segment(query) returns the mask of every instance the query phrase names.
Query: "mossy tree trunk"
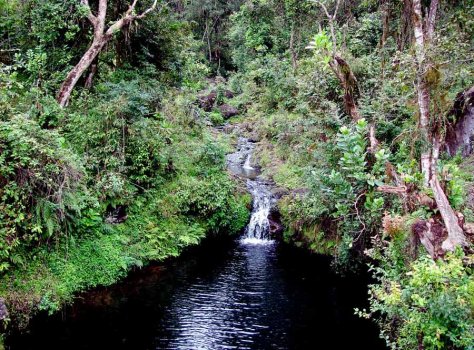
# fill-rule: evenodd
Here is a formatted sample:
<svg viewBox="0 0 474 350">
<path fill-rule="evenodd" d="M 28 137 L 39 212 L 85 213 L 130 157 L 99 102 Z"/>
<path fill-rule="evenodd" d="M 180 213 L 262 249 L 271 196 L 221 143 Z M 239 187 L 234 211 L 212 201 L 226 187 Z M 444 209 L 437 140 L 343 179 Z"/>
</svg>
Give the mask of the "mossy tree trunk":
<svg viewBox="0 0 474 350">
<path fill-rule="evenodd" d="M 456 214 L 452 208 L 446 195 L 439 181 L 437 174 L 437 166 L 441 144 L 441 137 L 439 129 L 432 117 L 430 111 L 430 97 L 431 95 L 430 86 L 426 78 L 428 73 L 432 68 L 432 64 L 427 57 L 426 52 L 432 40 L 435 27 L 437 10 L 439 5 L 439 0 L 431 0 L 429 11 L 423 19 L 421 0 L 412 0 L 413 10 L 412 22 L 414 31 L 417 65 L 417 83 L 416 83 L 419 114 L 419 127 L 422 140 L 421 169 L 423 175 L 425 187 L 431 188 L 436 204 L 448 233 L 448 238 L 443 242 L 442 247 L 444 251 L 450 251 L 454 250 L 456 246 L 465 246 L 467 241 Z"/>
<path fill-rule="evenodd" d="M 125 13 L 122 18 L 116 21 L 106 30 L 105 25 L 107 10 L 107 0 L 99 0 L 97 15 L 93 15 L 88 0 L 81 0 L 81 5 L 85 7 L 87 12 L 87 17 L 94 28 L 94 35 L 92 44 L 73 69 L 68 74 L 61 86 L 57 96 L 57 100 L 61 107 L 66 107 L 69 101 L 72 91 L 81 77 L 96 59 L 104 47 L 110 40 L 116 32 L 129 25 L 134 21 L 142 18 L 155 9 L 158 1 L 154 0 L 152 6 L 138 16 L 135 12 L 135 8 L 137 4 L 138 0 L 134 0 Z"/>
</svg>

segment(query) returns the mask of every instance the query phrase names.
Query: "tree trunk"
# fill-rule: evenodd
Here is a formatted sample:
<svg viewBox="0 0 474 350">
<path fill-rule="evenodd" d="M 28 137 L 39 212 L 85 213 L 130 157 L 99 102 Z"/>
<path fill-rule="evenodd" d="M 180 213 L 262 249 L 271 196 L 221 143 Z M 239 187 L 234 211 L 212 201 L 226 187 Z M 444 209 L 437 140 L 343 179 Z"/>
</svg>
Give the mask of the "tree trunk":
<svg viewBox="0 0 474 350">
<path fill-rule="evenodd" d="M 334 26 L 334 22 L 336 18 L 341 1 L 342 0 L 337 0 L 336 3 L 334 13 L 331 15 L 323 2 L 316 0 L 316 2 L 320 5 L 327 17 L 333 46 L 332 47 L 331 60 L 328 62 L 330 67 L 340 82 L 344 90 L 344 103 L 346 112 L 351 116 L 354 121 L 358 121 L 361 117 L 357 106 L 356 95 L 358 91 L 358 86 L 356 78 L 349 65 L 337 52 L 337 45 L 336 34 Z"/>
<path fill-rule="evenodd" d="M 70 71 L 62 85 L 59 91 L 57 98 L 58 102 L 62 108 L 67 106 L 71 94 L 75 86 L 80 78 L 83 74 L 89 67 L 101 51 L 104 46 L 107 42 L 107 37 L 103 36 L 94 40 L 91 46 L 83 56 L 77 65 Z"/>
<path fill-rule="evenodd" d="M 429 87 L 426 82 L 425 75 L 425 70 L 427 67 L 425 60 L 425 39 L 423 29 L 423 20 L 420 0 L 413 0 L 413 22 L 418 69 L 417 76 L 417 94 L 419 110 L 419 124 L 422 141 L 421 168 L 424 178 L 424 186 L 428 187 L 430 182 L 431 174 L 431 150 L 429 130 L 430 112 L 430 94 Z"/>
<path fill-rule="evenodd" d="M 412 43 L 412 34 L 413 36 L 412 23 L 413 9 L 412 0 L 403 0 L 403 6 L 400 23 L 398 39 L 397 40 L 397 46 L 399 51 L 403 51 L 408 43 Z"/>
<path fill-rule="evenodd" d="M 442 247 L 444 251 L 452 251 L 457 246 L 465 246 L 467 241 L 456 214 L 452 208 L 444 191 L 437 177 L 437 165 L 441 144 L 439 132 L 435 126 L 431 125 L 430 120 L 430 88 L 426 80 L 426 72 L 430 69 L 430 64 L 426 59 L 426 48 L 432 37 L 434 32 L 435 20 L 438 4 L 438 0 L 432 0 L 427 18 L 426 33 L 424 30 L 421 4 L 421 0 L 412 0 L 413 8 L 413 23 L 417 62 L 417 89 L 419 112 L 419 124 L 422 141 L 421 168 L 424 178 L 424 185 L 431 188 L 436 204 L 448 233 L 448 238 L 443 242 Z"/>
<path fill-rule="evenodd" d="M 290 44 L 289 42 L 291 56 L 293 71 L 294 72 L 296 72 L 297 66 L 297 53 L 295 47 L 295 25 L 293 21 L 292 25 L 290 37 Z"/>
<path fill-rule="evenodd" d="M 344 90 L 344 103 L 346 111 L 352 118 L 355 122 L 362 118 L 361 117 L 357 106 L 356 95 L 358 87 L 357 80 L 350 67 L 346 61 L 339 56 L 335 54 L 332 59 L 329 63 L 330 67 L 337 77 L 341 84 Z"/>
<path fill-rule="evenodd" d="M 438 209 L 441 215 L 446 228 L 448 232 L 448 238 L 442 243 L 442 247 L 444 251 L 453 251 L 457 246 L 462 247 L 467 246 L 467 242 L 466 237 L 462 228 L 460 227 L 458 218 L 451 206 L 441 186 L 437 177 L 433 176 L 430 183 L 437 206 Z"/>
<path fill-rule="evenodd" d="M 105 25 L 107 9 L 107 0 L 99 0 L 97 10 L 97 15 L 93 15 L 88 0 L 80 0 L 80 4 L 86 8 L 86 15 L 94 28 L 94 39 L 92 44 L 76 66 L 69 72 L 58 93 L 57 100 L 61 107 L 67 106 L 72 91 L 80 78 L 97 57 L 107 42 L 112 38 L 114 34 L 130 24 L 135 20 L 143 18 L 156 8 L 158 0 L 154 0 L 153 5 L 139 15 L 135 14 L 134 11 L 138 0 L 134 0 L 125 13 L 122 18 L 116 21 L 105 31 Z"/>
<path fill-rule="evenodd" d="M 380 41 L 380 47 L 384 47 L 389 34 L 389 29 L 390 9 L 390 5 L 388 1 L 389 0 L 381 0 L 380 7 L 382 14 L 382 35 Z"/>
<path fill-rule="evenodd" d="M 93 81 L 98 69 L 98 56 L 97 56 L 91 65 L 89 73 L 85 82 L 84 86 L 86 89 L 90 89 L 92 87 Z"/>
</svg>

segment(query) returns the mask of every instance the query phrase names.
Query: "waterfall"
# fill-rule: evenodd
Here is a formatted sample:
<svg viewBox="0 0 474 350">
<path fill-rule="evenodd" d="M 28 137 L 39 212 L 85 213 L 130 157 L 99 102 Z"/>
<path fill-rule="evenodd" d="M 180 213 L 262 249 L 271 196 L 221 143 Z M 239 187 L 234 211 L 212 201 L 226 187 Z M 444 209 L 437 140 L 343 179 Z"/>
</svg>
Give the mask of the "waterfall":
<svg viewBox="0 0 474 350">
<path fill-rule="evenodd" d="M 245 232 L 245 238 L 262 240 L 269 239 L 269 234 L 270 226 L 268 218 L 272 204 L 271 198 L 271 194 L 266 185 L 258 180 L 247 180 L 247 186 L 253 198 L 253 208 L 250 221 Z"/>
<path fill-rule="evenodd" d="M 247 157 L 243 166 L 243 168 L 247 170 L 251 170 L 254 169 L 251 165 L 251 154 L 250 152 L 247 156 Z"/>
<path fill-rule="evenodd" d="M 259 176 L 259 170 L 251 166 L 251 159 L 255 144 L 245 138 L 239 138 L 236 152 L 227 156 L 227 163 L 229 171 L 242 178 L 247 179 L 247 187 L 253 199 L 253 208 L 250 221 L 245 230 L 245 233 L 242 239 L 242 243 L 261 244 L 274 243 L 270 236 L 270 226 L 269 217 L 271 209 L 275 202 L 270 185 Z"/>
</svg>

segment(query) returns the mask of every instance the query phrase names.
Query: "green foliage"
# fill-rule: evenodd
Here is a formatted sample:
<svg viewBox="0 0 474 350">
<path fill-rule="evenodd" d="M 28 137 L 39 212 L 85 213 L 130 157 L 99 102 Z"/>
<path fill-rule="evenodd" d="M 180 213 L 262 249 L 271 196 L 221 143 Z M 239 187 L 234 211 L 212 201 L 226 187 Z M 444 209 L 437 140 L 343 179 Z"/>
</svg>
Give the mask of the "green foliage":
<svg viewBox="0 0 474 350">
<path fill-rule="evenodd" d="M 340 229 L 344 232 L 339 251 L 341 262 L 348 263 L 345 257 L 349 257 L 347 250 L 351 250 L 360 239 L 363 234 L 375 230 L 380 219 L 385 203 L 380 193 L 376 192 L 375 188 L 385 182 L 384 165 L 388 157 L 383 148 L 379 149 L 374 155 L 374 159 L 369 165 L 367 151 L 367 122 L 362 118 L 353 128 L 341 127 L 336 140 L 336 151 L 339 158 L 337 162 L 338 170 L 332 169 L 329 173 L 322 170 L 311 170 L 307 181 L 310 191 L 305 200 L 308 209 L 301 212 L 306 222 L 311 223 L 323 222 L 327 217 L 331 217 L 340 222 Z M 302 207 L 299 207 L 292 212 L 300 211 Z"/>
<path fill-rule="evenodd" d="M 171 170 L 173 148 L 172 143 L 172 135 L 175 129 L 167 120 L 153 117 L 158 103 L 163 94 L 159 82 L 152 80 L 146 83 L 141 80 L 133 80 L 126 82 L 101 84 L 97 87 L 98 95 L 91 98 L 79 99 L 78 105 L 92 105 L 90 109 L 86 110 L 79 108 L 69 114 L 65 127 L 66 135 L 71 141 L 74 147 L 87 161 L 87 167 L 94 180 L 92 184 L 102 200 L 114 204 L 118 202 L 126 203 L 132 199 L 137 190 L 148 189 L 160 184 Z"/>
<path fill-rule="evenodd" d="M 222 125 L 224 123 L 224 119 L 222 115 L 219 111 L 211 111 L 209 115 L 210 120 L 214 126 Z"/>
<path fill-rule="evenodd" d="M 380 12 L 366 13 L 362 17 L 358 19 L 359 23 L 356 25 L 350 27 L 350 39 L 348 46 L 353 54 L 359 56 L 368 55 L 376 48 L 379 43 L 381 35 L 382 25 L 380 16 Z"/>
<path fill-rule="evenodd" d="M 327 65 L 331 58 L 330 54 L 333 49 L 333 43 L 327 34 L 325 30 L 320 30 L 318 34 L 315 35 L 313 39 L 307 47 L 307 49 L 314 50 L 317 60 L 323 64 L 323 70 Z"/>
<path fill-rule="evenodd" d="M 286 190 L 279 204 L 287 230 L 284 238 L 316 252 L 335 255 L 340 265 L 351 266 L 365 249 L 378 264 L 375 270 L 381 284 L 372 286 L 371 311 L 379 315 L 382 331 L 393 348 L 410 349 L 472 348 L 472 257 L 450 256 L 435 263 L 426 257 L 416 258 L 408 226 L 413 220 L 438 215 L 426 206 L 413 209 L 409 216 L 401 216 L 413 204 L 379 193 L 378 187 L 395 183 L 385 163 L 390 160 L 408 190 L 419 189 L 422 179 L 417 161 L 425 145 L 420 140 L 413 85 L 417 72 L 410 43 L 412 39 L 409 28 L 398 4 L 388 2 L 379 9 L 377 0 L 345 3 L 334 20 L 337 48 L 328 34 L 326 14 L 311 1 L 267 0 L 171 2 L 115 35 L 98 58 L 98 69 L 92 89 L 81 89 L 82 76 L 68 109 L 60 109 L 54 97 L 68 70 L 77 63 L 91 42 L 92 29 L 78 1 L 0 1 L 0 249 L 0 295 L 5 296 L 16 322 L 23 323 L 38 309 L 53 312 L 80 290 L 113 283 L 132 267 L 179 254 L 185 246 L 198 243 L 207 232 L 239 232 L 248 220 L 249 195 L 241 195 L 224 170 L 227 145 L 209 132 L 206 124 L 223 125 L 223 117 L 217 110 L 205 115 L 196 105 L 196 93 L 208 84 L 203 78 L 212 71 L 230 77 L 229 86 L 238 96 L 231 102 L 246 113 L 246 127 L 251 137 L 260 140 L 255 153 L 266 175 Z M 441 5 L 436 34 L 426 54 L 434 63 L 428 77 L 433 91 L 431 113 L 442 135 L 448 122 L 445 117 L 457 93 L 474 84 L 472 59 L 473 1 L 451 1 Z M 472 206 L 465 196 L 472 178 L 458 160 L 442 158 L 438 171 L 451 205 L 472 221 Z M 362 119 L 352 125 L 343 105 L 345 88 L 328 63 L 334 49 L 348 64 L 357 79 L 356 100 Z M 124 207 L 128 218 L 122 224 L 107 224 L 111 208 Z M 109 2 L 108 24 L 127 8 L 123 2 Z M 368 151 L 368 124 L 376 126 L 375 135 L 380 142 L 378 149 Z M 389 6 L 389 22 L 384 22 L 384 6 Z M 336 2 L 324 1 L 332 14 Z M 223 90 L 219 85 L 217 100 L 223 102 Z M 388 36 L 382 42 L 383 28 Z M 385 236 L 379 238 L 380 226 Z"/>
<path fill-rule="evenodd" d="M 0 122 L 0 178 L 1 182 L 0 195 L 1 220 L 0 229 L 1 234 L 0 245 L 1 258 L 0 262 L 1 270 L 5 270 L 12 263 L 25 263 L 24 259 L 17 255 L 16 249 L 20 246 L 30 246 L 52 239 L 57 239 L 73 217 L 78 216 L 88 201 L 84 196 L 83 181 L 84 171 L 78 159 L 68 148 L 65 139 L 55 131 L 43 130 L 33 121 L 19 115 L 8 121 Z"/>
<path fill-rule="evenodd" d="M 9 18 L 1 23 L 1 40 L 8 43 L 15 54 L 0 54 L 0 72 L 0 295 L 5 298 L 14 324 L 23 327 L 38 310 L 57 311 L 65 303 L 72 301 L 75 293 L 99 285 L 109 285 L 126 275 L 131 268 L 179 254 L 185 247 L 197 243 L 208 233 L 238 233 L 248 219 L 249 196 L 240 194 L 225 170 L 225 152 L 228 146 L 210 133 L 195 103 L 197 90 L 201 88 L 208 70 L 199 51 L 199 43 L 193 37 L 191 26 L 168 7 L 143 19 L 138 27 L 128 28 L 114 37 L 98 58 L 98 72 L 91 90 L 77 88 L 68 108 L 60 109 L 54 97 L 66 71 L 77 62 L 90 43 L 90 27 L 76 1 L 29 1 L 9 2 L 8 8 L 0 7 L 0 14 Z M 109 3 L 107 22 L 123 10 L 121 2 Z M 124 222 L 117 225 L 111 211 L 119 206 L 125 211 Z"/>
<path fill-rule="evenodd" d="M 443 260 L 434 261 L 428 256 L 422 256 L 418 259 L 401 275 L 385 268 L 375 268 L 376 275 L 380 283 L 371 287 L 370 297 L 371 305 L 370 311 L 381 315 L 380 320 L 383 334 L 389 346 L 395 349 L 412 349 L 422 346 L 426 349 L 471 349 L 474 343 L 474 281 L 471 268 L 465 266 L 463 262 L 464 255 L 459 252 L 455 254 L 450 254 Z M 398 320 L 395 329 L 391 320 Z M 361 313 L 367 317 L 368 313 Z"/>
<path fill-rule="evenodd" d="M 230 1 L 197 0 L 197 1 L 188 2 L 184 7 L 184 15 L 187 20 L 194 25 L 194 30 L 197 37 L 203 39 L 203 45 L 201 45 L 201 51 L 208 60 L 211 68 L 218 75 L 224 75 L 233 68 L 231 56 L 232 52 L 226 39 L 226 35 L 229 29 L 229 17 L 235 11 L 237 11 L 243 2 L 242 0 Z"/>
<path fill-rule="evenodd" d="M 316 252 L 335 255 L 341 266 L 354 266 L 354 257 L 362 258 L 362 252 L 370 250 L 386 277 L 380 288 L 385 291 L 390 289 L 389 283 L 404 283 L 412 261 L 416 258 L 415 239 L 409 233 L 408 225 L 418 218 L 426 219 L 440 214 L 427 207 L 405 202 L 393 195 L 383 195 L 379 190 L 381 185 L 406 186 L 410 192 L 422 187 L 422 175 L 419 169 L 419 158 L 424 145 L 419 136 L 416 96 L 413 86 L 417 71 L 413 57 L 411 30 L 403 31 L 409 19 L 402 15 L 403 7 L 391 2 L 381 5 L 376 0 L 351 3 L 349 12 L 340 10 L 334 20 L 337 48 L 328 34 L 327 17 L 323 10 L 310 2 L 278 1 L 248 1 L 231 17 L 232 25 L 229 36 L 234 50 L 234 61 L 239 70 L 230 79 L 231 88 L 241 94 L 237 97 L 239 106 L 246 111 L 251 136 L 260 140 L 256 152 L 265 175 L 287 190 L 279 206 L 286 228 L 285 239 Z M 451 107 L 454 96 L 472 84 L 472 39 L 472 21 L 468 20 L 473 8 L 470 1 L 440 5 L 445 15 L 438 18 L 436 36 L 426 54 L 437 64 L 430 74 L 433 91 L 431 112 L 443 135 L 447 122 L 444 117 Z M 472 180 L 457 160 L 447 160 L 442 157 L 438 172 L 452 206 L 458 211 L 463 211 L 467 220 L 472 221 L 472 207 L 465 192 Z M 355 96 L 360 114 L 364 119 L 351 126 L 343 104 L 344 86 L 328 64 L 333 50 L 349 65 L 357 80 Z M 416 320 L 409 319 L 412 300 L 403 299 L 385 316 L 383 325 L 390 325 L 391 340 L 395 342 L 402 325 L 397 309 L 406 310 L 404 317 L 414 330 L 426 327 L 431 316 L 422 312 L 413 314 Z M 376 241 L 381 227 L 386 231 L 391 213 L 397 218 L 407 211 L 412 211 L 410 217 L 401 217 L 405 224 L 393 225 L 381 242 Z M 417 338 L 407 334 L 395 348 L 406 349 L 418 348 Z M 379 143 L 377 150 L 368 150 L 368 124 L 375 126 L 375 136 Z M 462 341 L 453 346 L 440 332 L 439 338 L 447 348 L 464 348 Z M 459 305 L 450 305 L 441 312 L 458 316 Z M 468 328 L 452 326 L 459 339 L 473 340 L 459 335 Z M 428 298 L 435 300 L 441 288 L 437 285 Z M 335 1 L 324 1 L 330 13 L 335 9 Z M 393 165 L 399 178 L 395 179 L 387 160 Z M 471 270 L 464 268 L 466 278 L 472 279 Z M 382 251 L 377 248 L 379 243 L 387 247 Z M 388 22 L 384 17 L 386 9 L 389 13 Z M 464 279 L 456 279 L 462 286 Z M 427 269 L 426 277 L 433 272 Z M 312 20 L 304 20 L 306 14 Z M 382 32 L 388 35 L 382 40 Z"/>
</svg>

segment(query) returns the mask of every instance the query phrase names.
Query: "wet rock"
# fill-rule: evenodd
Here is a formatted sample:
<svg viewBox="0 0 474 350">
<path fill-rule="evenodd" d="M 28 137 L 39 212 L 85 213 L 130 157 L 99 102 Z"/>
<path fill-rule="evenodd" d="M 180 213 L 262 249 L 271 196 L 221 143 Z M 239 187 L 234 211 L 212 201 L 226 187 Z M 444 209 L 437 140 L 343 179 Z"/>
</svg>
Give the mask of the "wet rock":
<svg viewBox="0 0 474 350">
<path fill-rule="evenodd" d="M 0 321 L 3 321 L 7 319 L 9 315 L 8 310 L 5 304 L 5 302 L 3 298 L 0 298 Z"/>
<path fill-rule="evenodd" d="M 117 224 L 122 223 L 127 220 L 126 206 L 120 205 L 114 208 L 109 206 L 107 210 L 107 215 L 105 221 L 106 223 L 113 224 Z"/>
<path fill-rule="evenodd" d="M 271 236 L 275 236 L 283 234 L 284 228 L 281 222 L 281 215 L 276 209 L 272 209 L 274 210 L 271 210 L 269 216 L 268 215 L 269 227 L 269 232 Z"/>
<path fill-rule="evenodd" d="M 198 101 L 199 107 L 203 109 L 207 112 L 210 112 L 214 106 L 215 103 L 217 98 L 217 92 L 213 91 L 207 95 L 200 96 L 198 97 Z"/>
<path fill-rule="evenodd" d="M 273 195 L 275 199 L 279 200 L 280 199 L 284 196 L 289 194 L 289 191 L 283 188 L 277 187 L 276 187 L 272 189 L 272 195 Z"/>
<path fill-rule="evenodd" d="M 238 109 L 234 107 L 227 104 L 224 104 L 220 106 L 219 109 L 223 117 L 226 119 L 230 118 L 239 114 L 239 113 Z"/>
<path fill-rule="evenodd" d="M 224 92 L 224 96 L 229 99 L 230 99 L 234 98 L 234 94 L 233 92 L 229 90 L 225 90 Z"/>
</svg>

